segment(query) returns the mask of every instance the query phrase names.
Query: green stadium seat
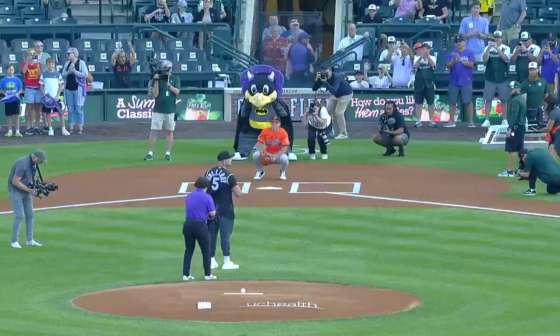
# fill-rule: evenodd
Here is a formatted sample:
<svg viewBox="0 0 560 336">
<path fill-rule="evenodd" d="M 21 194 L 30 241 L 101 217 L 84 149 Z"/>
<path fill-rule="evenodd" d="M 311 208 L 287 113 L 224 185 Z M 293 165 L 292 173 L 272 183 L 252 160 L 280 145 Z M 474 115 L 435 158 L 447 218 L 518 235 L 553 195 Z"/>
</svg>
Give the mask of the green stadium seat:
<svg viewBox="0 0 560 336">
<path fill-rule="evenodd" d="M 538 18 L 540 18 L 550 20 L 557 20 L 559 15 L 559 10 L 558 8 L 550 7 L 546 7 L 538 9 Z"/>
<path fill-rule="evenodd" d="M 31 7 L 26 7 L 19 9 L 20 15 L 19 15 L 23 20 L 34 18 L 45 18 L 45 9 L 39 6 L 29 6 Z"/>
<path fill-rule="evenodd" d="M 50 24 L 50 21 L 48 19 L 44 18 L 40 18 L 36 17 L 37 18 L 30 18 L 25 20 L 25 25 L 46 25 Z"/>
<path fill-rule="evenodd" d="M 13 39 L 10 44 L 11 50 L 15 52 L 26 51 L 34 45 L 34 40 L 32 39 L 22 38 L 20 39 Z"/>
<path fill-rule="evenodd" d="M 164 45 L 162 39 L 157 39 L 148 38 L 144 39 L 141 39 L 135 40 L 134 44 L 135 50 L 153 51 L 164 50 Z"/>
<path fill-rule="evenodd" d="M 54 38 L 50 39 L 45 39 L 43 42 L 45 51 L 50 53 L 51 52 L 55 52 L 66 53 L 68 49 L 70 46 L 70 42 L 65 39 Z"/>
<path fill-rule="evenodd" d="M 167 50 L 172 51 L 183 51 L 192 49 L 192 43 L 189 39 L 183 38 L 180 38 L 176 39 L 168 40 L 167 45 Z"/>
<path fill-rule="evenodd" d="M 4 17 L 0 19 L 0 25 L 23 25 L 24 23 L 24 22 L 21 18 L 17 17 Z"/>
<path fill-rule="evenodd" d="M 41 7 L 41 0 L 14 0 L 13 3 L 14 7 L 18 8 L 19 9 L 33 7 Z"/>
<path fill-rule="evenodd" d="M 67 24 L 70 25 L 74 25 L 78 24 L 77 20 L 75 19 L 63 17 L 59 17 L 51 20 L 51 24 L 56 25 L 63 25 Z"/>
</svg>

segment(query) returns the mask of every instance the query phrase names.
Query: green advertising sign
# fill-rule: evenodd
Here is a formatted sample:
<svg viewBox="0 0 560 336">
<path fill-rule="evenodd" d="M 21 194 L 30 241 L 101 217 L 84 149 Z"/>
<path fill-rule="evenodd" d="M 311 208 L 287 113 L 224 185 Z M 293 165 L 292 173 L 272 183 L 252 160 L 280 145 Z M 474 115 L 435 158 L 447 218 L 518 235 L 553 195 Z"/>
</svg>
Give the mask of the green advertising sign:
<svg viewBox="0 0 560 336">
<path fill-rule="evenodd" d="M 98 123 L 104 121 L 103 114 L 103 95 L 87 95 L 84 107 L 84 117 L 86 122 L 91 123 Z M 60 122 L 60 118 L 64 116 L 66 122 L 68 122 L 68 110 L 67 106 L 64 102 L 64 98 L 62 95 L 60 98 L 62 110 L 61 114 L 57 113 L 51 114 L 52 122 L 56 125 Z M 26 105 L 24 96 L 21 98 L 20 113 L 20 122 L 22 125 L 26 123 L 25 112 Z M 0 124 L 6 124 L 5 111 L 5 105 L 0 103 Z M 42 118 L 41 116 L 41 122 L 43 122 Z"/>
<path fill-rule="evenodd" d="M 404 116 L 406 121 L 416 121 L 414 97 L 412 93 L 380 93 L 378 91 L 370 93 L 354 93 L 354 97 L 346 112 L 347 121 L 352 122 L 378 122 L 380 116 L 384 111 L 384 105 L 389 101 L 394 101 L 398 109 Z M 448 122 L 450 117 L 449 110 L 449 100 L 447 95 L 435 95 L 435 112 L 434 121 L 439 122 Z M 421 121 L 429 121 L 428 105 L 424 102 Z M 457 107 L 457 120 L 460 120 L 460 104 Z"/>
<path fill-rule="evenodd" d="M 107 92 L 106 97 L 105 107 L 107 111 L 107 121 L 112 122 L 127 122 L 150 121 L 155 104 L 154 99 L 150 98 L 147 94 L 138 94 L 111 92 Z M 220 121 L 224 119 L 224 102 L 223 93 L 181 93 L 177 99 L 177 113 L 179 113 L 178 121 L 204 121 L 209 120 Z"/>
</svg>

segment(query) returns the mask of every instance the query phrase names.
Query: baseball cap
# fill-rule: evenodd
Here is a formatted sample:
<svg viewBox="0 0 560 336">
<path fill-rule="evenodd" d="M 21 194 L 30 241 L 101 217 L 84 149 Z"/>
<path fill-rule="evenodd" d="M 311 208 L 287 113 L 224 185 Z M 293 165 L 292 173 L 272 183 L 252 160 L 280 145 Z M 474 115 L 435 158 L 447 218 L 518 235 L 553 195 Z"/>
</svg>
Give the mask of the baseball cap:
<svg viewBox="0 0 560 336">
<path fill-rule="evenodd" d="M 493 34 L 494 37 L 502 38 L 503 37 L 503 33 L 500 31 L 495 31 Z"/>
<path fill-rule="evenodd" d="M 531 35 L 530 33 L 525 31 L 520 34 L 520 38 L 522 41 L 526 41 L 530 39 L 531 39 Z"/>
<path fill-rule="evenodd" d="M 292 19 L 290 23 L 290 25 L 299 25 L 299 21 L 296 19 Z"/>
<path fill-rule="evenodd" d="M 511 81 L 508 86 L 509 86 L 510 89 L 521 88 L 521 83 L 520 83 L 517 81 Z"/>
<path fill-rule="evenodd" d="M 538 65 L 537 62 L 530 62 L 528 66 L 529 69 L 538 69 Z"/>
<path fill-rule="evenodd" d="M 186 0 L 180 0 L 177 2 L 177 6 L 184 7 L 186 8 L 187 7 L 187 3 Z"/>
<path fill-rule="evenodd" d="M 306 39 L 310 38 L 310 35 L 309 34 L 305 32 L 301 32 L 298 36 L 299 39 Z"/>
<path fill-rule="evenodd" d="M 530 151 L 526 148 L 524 148 L 522 149 L 518 152 L 519 157 L 520 156 L 526 154 L 530 153 L 528 152 Z"/>
<path fill-rule="evenodd" d="M 454 42 L 458 42 L 465 41 L 464 37 L 460 34 L 456 34 L 458 35 L 455 35 L 454 40 Z"/>
<path fill-rule="evenodd" d="M 218 154 L 217 159 L 218 161 L 222 161 L 227 160 L 232 158 L 234 156 L 228 151 L 223 151 Z"/>
<path fill-rule="evenodd" d="M 275 117 L 272 117 L 271 122 L 278 123 L 280 123 L 281 122 L 279 118 L 277 116 L 273 116 Z"/>
<path fill-rule="evenodd" d="M 394 43 L 396 42 L 396 38 L 393 36 L 389 36 L 388 38 L 388 42 L 390 43 Z"/>
<path fill-rule="evenodd" d="M 376 5 L 372 4 L 368 6 L 368 10 L 377 10 L 377 9 Z"/>
<path fill-rule="evenodd" d="M 427 47 L 431 49 L 432 48 L 432 44 L 428 42 L 423 42 L 422 45 L 423 47 Z"/>
<path fill-rule="evenodd" d="M 414 49 L 417 49 L 422 47 L 423 45 L 422 43 L 418 42 L 414 44 Z"/>
<path fill-rule="evenodd" d="M 45 151 L 41 149 L 38 149 L 34 151 L 33 155 L 38 158 L 43 162 L 47 163 L 47 155 Z"/>
<path fill-rule="evenodd" d="M 357 70 L 355 74 L 358 75 L 362 75 L 365 73 L 361 70 Z"/>
</svg>

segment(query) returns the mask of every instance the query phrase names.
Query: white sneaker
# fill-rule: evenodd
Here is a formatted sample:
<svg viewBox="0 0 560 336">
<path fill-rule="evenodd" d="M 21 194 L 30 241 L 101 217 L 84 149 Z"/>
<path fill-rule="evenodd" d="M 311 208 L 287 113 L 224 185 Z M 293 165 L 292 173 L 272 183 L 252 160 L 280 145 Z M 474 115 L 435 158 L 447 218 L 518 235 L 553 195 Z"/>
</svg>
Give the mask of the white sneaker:
<svg viewBox="0 0 560 336">
<path fill-rule="evenodd" d="M 328 154 L 323 154 L 322 157 L 323 160 L 327 160 L 328 158 Z"/>
<path fill-rule="evenodd" d="M 498 173 L 498 177 L 515 177 L 515 175 L 513 171 L 512 172 L 508 172 L 507 168 L 505 171 L 499 174 Z"/>
<path fill-rule="evenodd" d="M 50 136 L 54 136 L 54 129 L 52 128 L 50 128 L 48 132 L 49 137 Z"/>
<path fill-rule="evenodd" d="M 18 243 L 20 242 L 15 242 L 11 244 L 12 249 L 13 248 L 17 248 L 20 249 L 22 248 L 20 244 Z"/>
<path fill-rule="evenodd" d="M 69 136 L 70 134 L 70 132 L 64 128 L 62 128 L 62 135 L 65 136 Z"/>
<path fill-rule="evenodd" d="M 196 279 L 192 276 L 190 275 L 188 276 L 183 276 L 183 281 L 188 281 Z"/>
<path fill-rule="evenodd" d="M 451 121 L 444 125 L 445 128 L 454 128 L 456 127 L 456 123 Z"/>
<path fill-rule="evenodd" d="M 280 172 L 280 177 L 278 177 L 282 180 L 286 180 L 286 173 L 284 172 Z"/>
<path fill-rule="evenodd" d="M 230 261 L 228 262 L 223 264 L 222 267 L 223 270 L 228 270 L 239 269 L 239 265 L 236 264 Z"/>
<path fill-rule="evenodd" d="M 485 120 L 483 124 L 482 123 L 482 127 L 490 127 L 491 125 L 490 121 L 489 120 Z"/>
<path fill-rule="evenodd" d="M 215 269 L 219 268 L 219 265 L 217 261 L 213 258 L 211 261 L 211 269 Z"/>
<path fill-rule="evenodd" d="M 334 138 L 338 140 L 344 139 L 348 139 L 348 135 L 346 134 L 342 134 L 342 133 L 340 134 Z"/>
<path fill-rule="evenodd" d="M 216 276 L 212 275 L 208 276 L 205 276 L 205 280 L 210 280 L 208 281 L 212 280 L 216 280 L 217 278 Z"/>
<path fill-rule="evenodd" d="M 507 126 L 505 127 L 509 126 L 507 120 L 502 120 L 502 126 Z"/>
<path fill-rule="evenodd" d="M 40 247 L 43 245 L 33 240 L 30 241 L 27 241 L 27 245 L 29 246 L 33 246 Z"/>
<path fill-rule="evenodd" d="M 310 154 L 310 160 L 315 160 L 316 159 L 316 155 L 314 154 Z"/>
<path fill-rule="evenodd" d="M 261 179 L 265 176 L 265 172 L 263 171 L 259 172 L 257 172 L 254 178 L 255 180 L 259 180 Z"/>
</svg>

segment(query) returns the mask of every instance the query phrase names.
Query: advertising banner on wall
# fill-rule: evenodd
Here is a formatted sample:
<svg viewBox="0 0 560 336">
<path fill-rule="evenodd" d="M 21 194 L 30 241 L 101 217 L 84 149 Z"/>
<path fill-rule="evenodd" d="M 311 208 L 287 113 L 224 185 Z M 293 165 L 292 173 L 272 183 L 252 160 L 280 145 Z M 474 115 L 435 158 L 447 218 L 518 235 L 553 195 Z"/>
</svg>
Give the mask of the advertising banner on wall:
<svg viewBox="0 0 560 336">
<path fill-rule="evenodd" d="M 150 121 L 154 111 L 155 101 L 146 94 L 139 94 L 111 92 L 107 92 L 105 104 L 107 111 L 107 121 L 112 122 L 127 122 Z M 206 120 L 220 121 L 224 119 L 223 109 L 224 103 L 223 93 L 181 93 L 177 99 L 177 112 L 179 115 L 178 121 L 208 121 Z"/>
</svg>

